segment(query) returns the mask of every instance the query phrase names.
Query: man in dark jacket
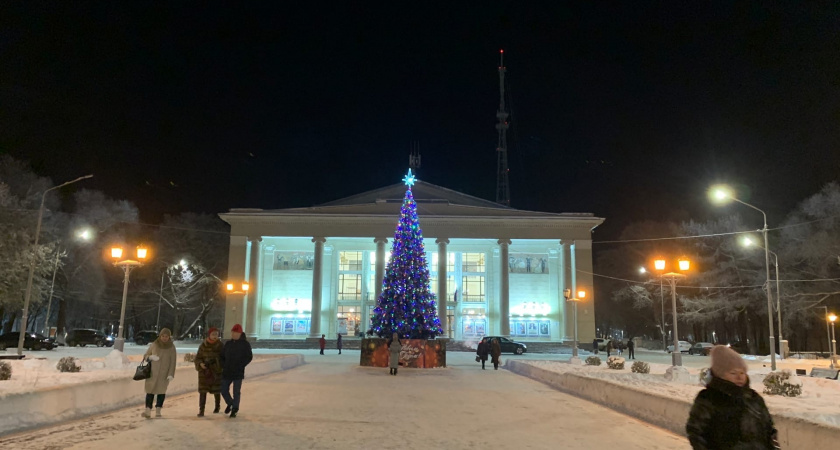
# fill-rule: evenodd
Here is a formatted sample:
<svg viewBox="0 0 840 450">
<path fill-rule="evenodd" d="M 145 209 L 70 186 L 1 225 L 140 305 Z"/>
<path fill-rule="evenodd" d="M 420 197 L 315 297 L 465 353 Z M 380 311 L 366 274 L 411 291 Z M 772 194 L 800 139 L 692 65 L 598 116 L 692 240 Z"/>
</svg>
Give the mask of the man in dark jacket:
<svg viewBox="0 0 840 450">
<path fill-rule="evenodd" d="M 729 348 L 718 345 L 711 350 L 711 379 L 706 388 L 698 394 L 692 407 L 686 427 L 686 432 L 693 449 L 709 450 L 714 449 L 765 449 L 770 450 L 776 448 L 776 433 L 771 416 L 762 397 L 749 387 L 749 379 L 746 374 L 747 367 L 740 355 Z"/>
<path fill-rule="evenodd" d="M 235 324 L 231 330 L 231 339 L 225 343 L 221 356 L 221 360 L 223 367 L 221 389 L 222 396 L 225 400 L 227 406 L 225 410 L 225 414 L 230 413 L 230 418 L 235 418 L 239 410 L 240 402 L 240 394 L 245 368 L 252 360 L 252 352 L 251 347 L 246 339 L 241 324 Z M 230 387 L 233 383 L 233 398 L 230 394 Z"/>
<path fill-rule="evenodd" d="M 635 355 L 634 351 L 635 345 L 633 339 L 631 338 L 632 339 L 628 339 L 627 346 L 629 359 L 635 359 Z"/>
</svg>

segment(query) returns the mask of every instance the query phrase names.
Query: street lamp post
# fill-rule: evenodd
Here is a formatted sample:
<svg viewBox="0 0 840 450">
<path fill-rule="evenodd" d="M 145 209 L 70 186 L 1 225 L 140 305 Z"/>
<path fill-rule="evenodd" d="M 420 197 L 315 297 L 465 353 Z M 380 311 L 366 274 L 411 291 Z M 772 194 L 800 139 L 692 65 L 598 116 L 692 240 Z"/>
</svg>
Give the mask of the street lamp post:
<svg viewBox="0 0 840 450">
<path fill-rule="evenodd" d="M 120 247 L 113 247 L 111 250 L 111 257 L 115 259 L 114 266 L 122 268 L 124 272 L 124 285 L 119 325 L 118 331 L 118 335 L 113 348 L 123 353 L 125 340 L 124 335 L 124 325 L 128 286 L 130 273 L 132 269 L 142 266 L 148 255 L 148 250 L 140 245 L 136 251 L 137 260 L 125 259 L 127 260 L 121 260 L 124 250 Z"/>
<path fill-rule="evenodd" d="M 572 358 L 578 358 L 578 335 L 577 312 L 577 304 L 585 299 L 587 293 L 583 290 L 578 290 L 577 297 L 573 297 L 570 289 L 564 289 L 564 296 L 568 302 L 572 302 L 574 306 L 573 307 L 574 331 L 574 340 Z"/>
<path fill-rule="evenodd" d="M 662 273 L 665 269 L 666 265 L 666 261 L 660 258 L 654 261 L 655 268 L 660 274 L 660 279 L 668 280 L 672 292 L 673 328 L 673 343 L 674 349 L 671 354 L 673 366 L 682 366 L 681 352 L 679 348 L 678 326 L 677 321 L 676 286 L 677 280 L 685 278 L 685 274 L 676 272 Z M 690 267 L 690 261 L 686 259 L 679 259 L 677 265 L 678 269 L 682 272 L 688 271 Z"/>
<path fill-rule="evenodd" d="M 767 295 L 768 320 L 771 363 L 771 370 L 776 371 L 776 355 L 773 317 L 772 294 L 770 288 L 770 265 L 767 221 L 765 212 L 758 208 L 737 198 L 725 189 L 719 188 L 714 191 L 715 197 L 719 200 L 732 200 L 742 204 L 760 212 L 763 217 L 763 225 L 762 232 L 764 241 Z"/>
<path fill-rule="evenodd" d="M 831 322 L 832 338 L 832 364 L 835 369 L 837 366 L 837 354 L 836 341 L 835 328 L 835 324 L 837 316 L 833 314 L 828 317 Z"/>
<path fill-rule="evenodd" d="M 783 335 L 783 331 L 781 314 L 780 291 L 779 264 L 778 255 L 774 252 L 764 249 L 774 256 L 775 275 L 776 279 L 776 300 L 777 320 L 779 336 L 780 350 L 780 358 L 784 360 L 785 354 L 782 343 L 784 342 Z M 744 238 L 744 245 L 747 246 L 755 245 L 761 248 L 763 248 L 749 238 Z M 769 283 L 766 288 L 769 290 Z"/>
<path fill-rule="evenodd" d="M 663 351 L 667 351 L 666 339 L 665 332 L 665 314 L 664 303 L 663 282 L 660 276 L 660 289 L 661 311 L 661 326 L 659 326 L 661 334 L 663 347 Z M 644 267 L 640 268 L 640 273 L 644 274 L 648 271 Z"/>
<path fill-rule="evenodd" d="M 832 349 L 831 335 L 829 327 L 829 319 L 828 307 L 826 306 L 818 306 L 815 308 L 820 308 L 824 309 L 825 313 L 825 317 L 824 315 L 825 320 L 827 337 L 828 347 L 828 352 L 831 353 Z"/>
<path fill-rule="evenodd" d="M 31 290 L 33 281 L 35 266 L 39 237 L 43 216 L 45 200 L 46 196 L 49 192 L 79 181 L 93 177 L 93 175 L 87 175 L 47 189 L 43 192 L 38 214 L 34 243 L 32 248 L 33 250 L 29 270 L 24 300 L 24 305 L 22 313 L 22 318 L 20 323 L 18 347 L 17 352 L 18 356 L 21 356 L 23 347 L 28 318 L 28 312 L 30 301 Z"/>
</svg>

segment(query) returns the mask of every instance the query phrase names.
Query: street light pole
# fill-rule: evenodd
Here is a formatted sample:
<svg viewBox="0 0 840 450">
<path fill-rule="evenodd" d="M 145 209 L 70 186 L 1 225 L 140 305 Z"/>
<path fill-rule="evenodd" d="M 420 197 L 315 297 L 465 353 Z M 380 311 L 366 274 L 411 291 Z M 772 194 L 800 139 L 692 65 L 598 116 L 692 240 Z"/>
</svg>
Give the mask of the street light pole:
<svg viewBox="0 0 840 450">
<path fill-rule="evenodd" d="M 46 195 L 51 191 L 85 179 L 93 177 L 93 175 L 86 175 L 45 190 L 42 195 L 42 198 L 40 203 L 32 254 L 25 293 L 24 304 L 21 323 L 19 331 L 19 338 L 17 352 L 18 356 L 21 356 L 24 343 L 25 334 L 27 326 L 29 305 L 34 274 L 36 257 L 43 214 Z"/>
<path fill-rule="evenodd" d="M 674 349 L 671 354 L 672 358 L 672 366 L 682 366 L 681 353 L 679 346 L 677 315 L 676 292 L 676 283 L 678 278 L 684 277 L 684 275 L 675 273 L 669 273 L 662 276 L 668 279 L 672 294 L 673 334 L 673 341 Z"/>
<path fill-rule="evenodd" d="M 835 330 L 835 321 L 837 320 L 837 316 L 834 314 L 828 315 L 828 319 L 831 323 L 831 351 L 832 353 L 831 358 L 831 362 L 830 366 L 833 370 L 837 368 L 836 356 L 837 357 L 836 343 Z"/>
<path fill-rule="evenodd" d="M 784 359 L 783 338 L 783 329 L 781 315 L 780 290 L 779 263 L 778 255 L 766 248 L 766 239 L 765 242 L 765 247 L 763 247 L 766 253 L 768 252 L 774 256 L 776 284 L 776 302 L 777 320 L 779 335 L 779 350 L 780 358 Z M 744 240 L 744 246 L 749 246 L 755 244 L 749 237 Z M 770 286 L 769 285 L 769 277 L 766 286 L 769 295 Z"/>
<path fill-rule="evenodd" d="M 147 249 L 140 247 L 137 248 L 137 256 L 138 260 L 120 260 L 123 252 L 122 248 L 116 247 L 111 249 L 111 256 L 119 261 L 114 262 L 114 266 L 124 269 L 124 285 L 119 325 L 118 330 L 118 336 L 114 343 L 114 349 L 123 352 L 125 339 L 124 334 L 124 324 L 127 299 L 127 293 L 130 273 L 133 269 L 144 265 L 139 260 L 145 260 L 147 257 Z"/>
<path fill-rule="evenodd" d="M 166 272 L 166 268 L 162 274 L 159 299 L 156 326 L 155 330 L 158 334 L 160 331 L 159 325 L 160 319 L 161 304 L 163 293 L 164 279 Z"/>
<path fill-rule="evenodd" d="M 51 304 L 53 296 L 55 280 L 60 256 L 60 249 L 57 248 L 53 274 L 51 283 L 50 292 L 48 299 L 48 305 L 46 314 L 44 322 L 44 335 L 49 338 L 49 324 L 51 308 Z"/>
<path fill-rule="evenodd" d="M 664 302 L 663 281 L 660 276 L 660 291 L 661 303 L 662 321 L 661 319 L 662 327 L 661 331 L 662 337 L 663 347 L 663 351 L 667 351 L 666 339 L 665 332 L 665 315 Z"/>
<path fill-rule="evenodd" d="M 584 300 L 586 296 L 586 292 L 583 290 L 577 290 L 577 296 L 572 295 L 571 289 L 564 289 L 564 296 L 566 300 L 573 303 L 574 327 L 574 338 L 572 358 L 577 359 L 578 357 L 578 335 L 577 312 L 577 303 Z"/>
</svg>

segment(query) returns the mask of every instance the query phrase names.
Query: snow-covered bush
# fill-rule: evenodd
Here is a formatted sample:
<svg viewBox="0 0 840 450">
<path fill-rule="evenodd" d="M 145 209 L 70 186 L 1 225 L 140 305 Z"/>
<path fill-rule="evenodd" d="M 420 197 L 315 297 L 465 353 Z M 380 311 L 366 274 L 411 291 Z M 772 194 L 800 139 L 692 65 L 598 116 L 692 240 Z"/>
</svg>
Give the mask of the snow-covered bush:
<svg viewBox="0 0 840 450">
<path fill-rule="evenodd" d="M 802 391 L 802 382 L 796 375 L 792 374 L 790 370 L 781 370 L 783 371 L 772 372 L 765 377 L 764 382 L 764 393 L 771 395 L 780 395 L 790 397 L 795 397 L 801 395 Z"/>
<path fill-rule="evenodd" d="M 650 367 L 648 363 L 641 361 L 635 361 L 632 365 L 630 370 L 634 373 L 639 373 L 646 374 L 650 373 Z"/>
<path fill-rule="evenodd" d="M 586 358 L 585 363 L 587 365 L 596 366 L 600 366 L 601 362 L 600 358 L 596 356 L 590 356 Z"/>
<path fill-rule="evenodd" d="M 704 386 L 708 385 L 709 382 L 711 382 L 712 376 L 711 370 L 707 367 L 708 368 L 702 368 L 699 373 L 698 377 L 699 381 L 700 384 Z"/>
<path fill-rule="evenodd" d="M 68 356 L 69 357 L 63 357 L 57 362 L 56 368 L 61 372 L 79 372 L 81 368 L 76 358 Z"/>
<path fill-rule="evenodd" d="M 625 359 L 619 356 L 610 356 L 607 361 L 607 364 L 610 369 L 619 370 L 624 370 Z"/>
<path fill-rule="evenodd" d="M 12 369 L 11 365 L 7 362 L 3 361 L 0 361 L 0 380 L 9 380 L 11 377 L 12 373 Z"/>
<path fill-rule="evenodd" d="M 186 353 L 184 356 L 184 362 L 194 362 L 196 357 L 196 355 L 192 353 Z"/>
</svg>

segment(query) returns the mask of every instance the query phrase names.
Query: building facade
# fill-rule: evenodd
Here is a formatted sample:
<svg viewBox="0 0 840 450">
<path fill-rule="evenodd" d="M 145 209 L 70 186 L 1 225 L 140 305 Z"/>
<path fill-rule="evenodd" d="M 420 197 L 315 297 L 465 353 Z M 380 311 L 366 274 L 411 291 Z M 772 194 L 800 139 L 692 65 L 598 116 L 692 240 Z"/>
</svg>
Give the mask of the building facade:
<svg viewBox="0 0 840 450">
<path fill-rule="evenodd" d="M 564 289 L 587 290 L 587 300 L 578 306 L 578 332 L 581 343 L 595 338 L 591 231 L 604 221 L 588 213 L 548 213 L 518 210 L 418 180 L 413 189 L 431 276 L 431 287 L 438 297 L 438 310 L 445 336 L 458 340 L 476 340 L 485 335 L 502 335 L 525 341 L 572 341 L 574 330 L 572 310 L 563 295 Z M 228 294 L 225 307 L 225 329 L 240 322 L 250 339 L 300 339 L 341 334 L 354 337 L 366 332 L 379 294 L 406 186 L 397 184 L 313 207 L 274 210 L 235 209 L 219 215 L 231 226 L 228 281 L 237 286 L 243 281 L 249 283 L 249 289 Z"/>
</svg>

